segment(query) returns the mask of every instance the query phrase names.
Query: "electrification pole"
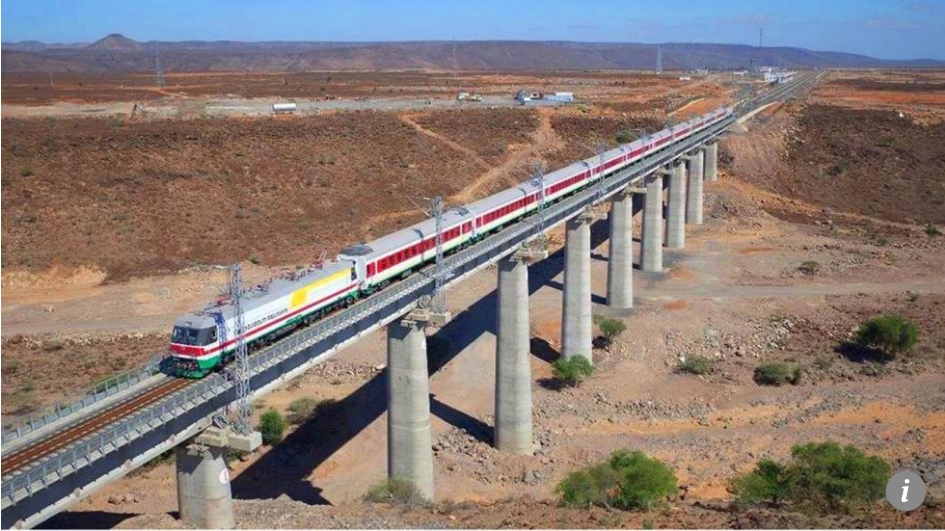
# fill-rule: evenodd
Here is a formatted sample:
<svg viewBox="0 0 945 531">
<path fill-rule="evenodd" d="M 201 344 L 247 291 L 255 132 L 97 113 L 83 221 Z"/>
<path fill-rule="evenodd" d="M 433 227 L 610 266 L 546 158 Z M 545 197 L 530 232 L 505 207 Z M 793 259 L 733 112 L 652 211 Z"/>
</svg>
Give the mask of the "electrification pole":
<svg viewBox="0 0 945 531">
<path fill-rule="evenodd" d="M 237 418 L 234 427 L 238 433 L 245 435 L 251 433 L 250 420 L 251 413 L 250 398 L 250 390 L 248 352 L 245 337 L 246 332 L 242 302 L 243 295 L 242 282 L 242 269 L 240 264 L 235 264 L 228 269 L 228 287 L 231 303 L 234 309 L 234 317 L 236 337 L 235 355 L 236 367 L 235 373 L 238 402 Z"/>
</svg>

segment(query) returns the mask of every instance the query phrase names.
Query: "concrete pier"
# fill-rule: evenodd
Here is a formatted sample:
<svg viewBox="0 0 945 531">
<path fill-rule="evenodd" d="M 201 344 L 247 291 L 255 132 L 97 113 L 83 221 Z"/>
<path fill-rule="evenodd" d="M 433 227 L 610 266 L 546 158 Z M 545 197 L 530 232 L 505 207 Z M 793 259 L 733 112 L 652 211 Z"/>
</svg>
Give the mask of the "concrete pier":
<svg viewBox="0 0 945 531">
<path fill-rule="evenodd" d="M 703 222 L 703 161 L 704 157 L 702 149 L 695 151 L 695 154 L 686 157 L 688 169 L 688 190 L 686 214 L 686 223 L 700 226 Z"/>
<path fill-rule="evenodd" d="M 412 313 L 402 319 L 394 321 L 387 326 L 388 342 L 388 477 L 411 481 L 425 498 L 433 501 L 434 491 L 432 441 L 430 425 L 430 407 L 426 339 L 424 331 L 425 322 Z"/>
<path fill-rule="evenodd" d="M 685 220 L 686 198 L 686 178 L 684 165 L 678 161 L 674 164 L 670 174 L 666 223 L 666 248 L 682 249 L 685 245 Z"/>
<path fill-rule="evenodd" d="M 495 412 L 495 447 L 501 451 L 517 455 L 531 455 L 533 451 L 533 429 L 531 383 L 528 275 L 528 263 L 547 257 L 547 252 L 521 250 L 500 260 L 498 264 L 498 295 L 496 359 Z"/>
<path fill-rule="evenodd" d="M 717 181 L 718 177 L 718 172 L 717 168 L 718 160 L 718 143 L 714 141 L 706 145 L 705 152 L 705 180 L 711 182 Z"/>
<path fill-rule="evenodd" d="M 610 235 L 608 265 L 607 292 L 607 298 L 608 306 L 614 309 L 629 309 L 633 307 L 633 244 L 632 235 L 633 199 L 631 190 L 623 190 L 614 195 L 611 200 L 611 207 L 609 216 L 610 226 Z"/>
<path fill-rule="evenodd" d="M 658 172 L 645 177 L 645 185 L 646 193 L 644 207 L 642 227 L 643 231 L 642 235 L 641 258 L 642 270 L 649 272 L 662 272 L 662 247 L 663 229 L 662 212 L 663 176 Z"/>
<path fill-rule="evenodd" d="M 562 357 L 569 358 L 580 355 L 592 361 L 592 335 L 590 249 L 590 224 L 593 219 L 593 213 L 585 211 L 566 222 L 566 234 L 564 280 L 562 332 Z"/>
<path fill-rule="evenodd" d="M 180 519 L 196 528 L 217 529 L 235 529 L 235 523 L 229 474 L 224 458 L 225 448 L 205 445 L 195 443 L 182 445 L 175 448 L 175 454 L 179 510 Z"/>
</svg>

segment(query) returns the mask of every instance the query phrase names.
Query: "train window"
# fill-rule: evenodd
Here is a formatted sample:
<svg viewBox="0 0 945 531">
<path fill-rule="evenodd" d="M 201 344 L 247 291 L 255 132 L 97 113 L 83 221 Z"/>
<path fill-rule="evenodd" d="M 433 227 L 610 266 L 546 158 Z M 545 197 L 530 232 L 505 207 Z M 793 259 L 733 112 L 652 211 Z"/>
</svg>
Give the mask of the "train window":
<svg viewBox="0 0 945 531">
<path fill-rule="evenodd" d="M 212 328 L 211 330 L 210 328 L 210 343 L 215 343 L 217 340 L 217 330 L 216 328 Z"/>
</svg>

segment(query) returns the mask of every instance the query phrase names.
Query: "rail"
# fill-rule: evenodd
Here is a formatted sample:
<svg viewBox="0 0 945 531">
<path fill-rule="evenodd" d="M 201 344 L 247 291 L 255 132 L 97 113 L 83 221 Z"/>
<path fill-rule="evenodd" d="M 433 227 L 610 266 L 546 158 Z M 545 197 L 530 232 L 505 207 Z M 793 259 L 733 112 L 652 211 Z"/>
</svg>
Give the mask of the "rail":
<svg viewBox="0 0 945 531">
<path fill-rule="evenodd" d="M 91 385 L 79 394 L 79 398 L 70 400 L 60 401 L 41 412 L 19 417 L 12 419 L 4 424 L 0 436 L 0 444 L 7 450 L 10 444 L 36 431 L 41 428 L 68 417 L 76 415 L 82 411 L 122 391 L 135 386 L 160 372 L 160 364 L 167 354 L 156 354 L 144 364 L 128 371 L 111 376 L 105 380 Z"/>
</svg>

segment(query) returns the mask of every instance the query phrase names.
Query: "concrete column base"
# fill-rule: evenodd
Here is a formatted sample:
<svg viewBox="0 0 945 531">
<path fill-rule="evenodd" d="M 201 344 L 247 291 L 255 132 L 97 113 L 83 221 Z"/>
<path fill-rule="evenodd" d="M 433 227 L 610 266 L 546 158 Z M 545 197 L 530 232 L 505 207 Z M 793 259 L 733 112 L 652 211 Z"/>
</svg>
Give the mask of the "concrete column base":
<svg viewBox="0 0 945 531">
<path fill-rule="evenodd" d="M 496 357 L 495 412 L 495 447 L 501 451 L 517 455 L 531 455 L 533 451 L 533 427 L 531 385 L 528 280 L 528 263 L 547 256 L 547 252 L 520 251 L 499 261 Z"/>
<path fill-rule="evenodd" d="M 705 155 L 705 180 L 711 182 L 717 181 L 718 177 L 718 170 L 717 166 L 718 162 L 718 143 L 715 140 L 706 146 Z"/>
<path fill-rule="evenodd" d="M 432 439 L 430 425 L 430 407 L 427 357 L 424 315 L 411 313 L 406 319 L 394 321 L 387 326 L 388 340 L 388 477 L 410 481 L 426 499 L 433 501 L 434 495 Z"/>
<path fill-rule="evenodd" d="M 683 163 L 677 163 L 673 167 L 670 177 L 666 221 L 666 248 L 683 249 L 685 245 L 685 219 L 686 197 L 686 180 L 685 169 Z"/>
<path fill-rule="evenodd" d="M 590 211 L 586 211 L 566 222 L 566 234 L 564 280 L 562 331 L 562 357 L 569 358 L 580 355 L 592 362 L 592 325 L 591 281 L 590 260 L 590 224 L 594 217 Z"/>
<path fill-rule="evenodd" d="M 703 161 L 704 157 L 701 149 L 693 155 L 687 157 L 688 175 L 687 208 L 686 206 L 686 224 L 701 225 L 703 222 L 703 203 L 704 199 L 703 192 Z"/>
<path fill-rule="evenodd" d="M 608 263 L 607 294 L 607 301 L 610 308 L 617 310 L 625 310 L 633 307 L 633 249 L 632 230 L 633 224 L 632 191 L 624 190 L 614 195 L 611 201 L 610 224 L 610 239 Z"/>
<path fill-rule="evenodd" d="M 662 272 L 662 255 L 663 221 L 662 217 L 663 203 L 663 176 L 659 171 L 644 178 L 646 192 L 642 226 L 643 232 L 642 236 L 641 257 L 642 270 L 649 272 Z"/>
<path fill-rule="evenodd" d="M 197 444 L 186 444 L 175 448 L 180 520 L 198 528 L 213 529 L 233 529 L 235 525 L 229 472 L 223 457 L 225 449 L 221 447 L 209 446 Z"/>
</svg>

